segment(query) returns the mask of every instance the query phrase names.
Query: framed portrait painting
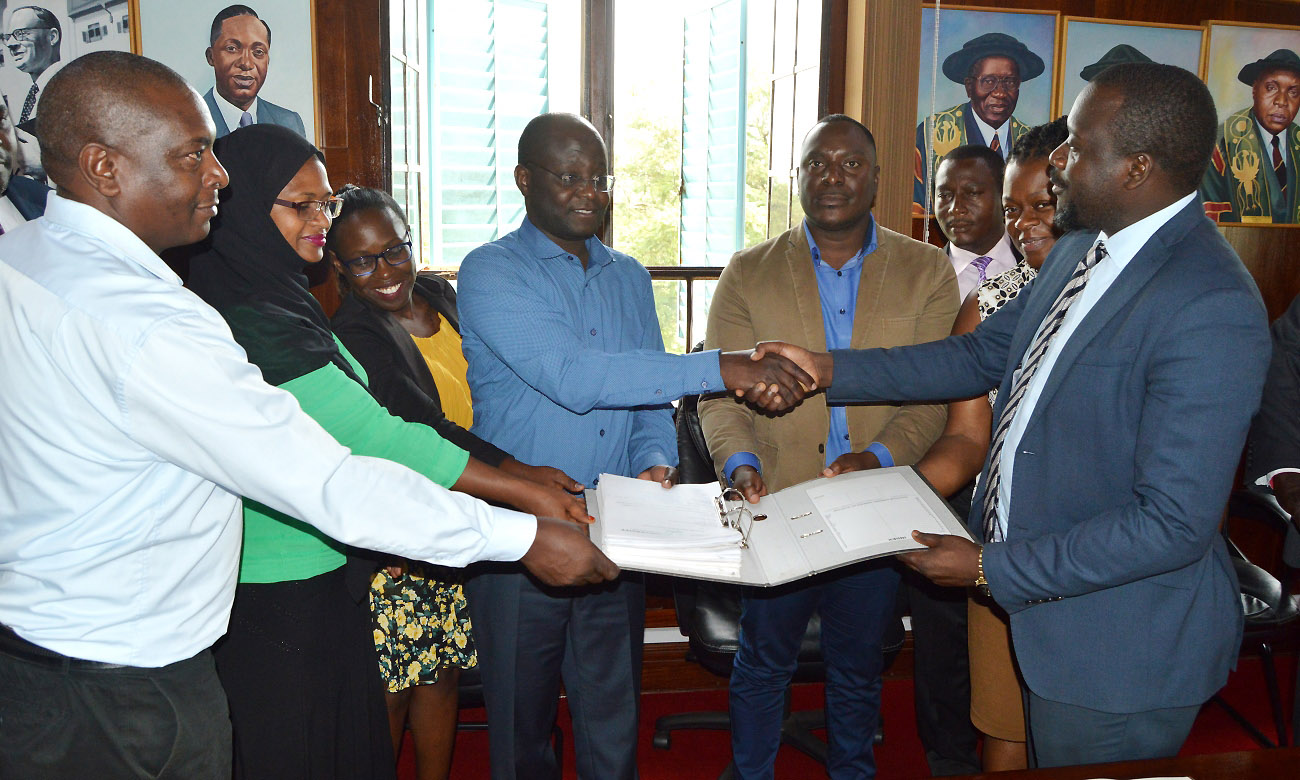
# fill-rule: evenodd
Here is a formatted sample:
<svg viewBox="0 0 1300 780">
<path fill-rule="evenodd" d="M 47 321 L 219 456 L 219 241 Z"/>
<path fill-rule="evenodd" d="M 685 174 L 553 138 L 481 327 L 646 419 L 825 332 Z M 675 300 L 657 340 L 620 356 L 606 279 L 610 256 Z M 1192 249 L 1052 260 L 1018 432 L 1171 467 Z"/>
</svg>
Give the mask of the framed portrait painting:
<svg viewBox="0 0 1300 780">
<path fill-rule="evenodd" d="M 217 16 L 231 5 L 230 0 L 135 0 L 139 4 L 140 53 L 176 69 L 205 99 L 220 136 L 246 123 L 272 123 L 289 127 L 313 142 L 316 137 L 316 98 L 314 78 L 313 0 L 251 0 L 243 5 L 255 13 L 239 12 L 219 20 Z"/>
<path fill-rule="evenodd" d="M 1135 23 L 1104 19 L 1066 16 L 1063 20 L 1061 64 L 1057 81 L 1057 105 L 1061 113 L 1067 113 L 1084 86 L 1098 73 L 1111 65 L 1136 62 L 1155 62 L 1180 67 L 1200 76 L 1204 28 L 1196 26 Z"/>
<path fill-rule="evenodd" d="M 1214 99 L 1218 115 L 1217 141 L 1200 191 L 1207 215 L 1218 222 L 1258 225 L 1300 225 L 1300 178 L 1296 177 L 1300 159 L 1300 127 L 1295 122 L 1300 103 L 1300 27 L 1210 21 L 1206 23 L 1207 35 L 1203 77 Z"/>
<path fill-rule="evenodd" d="M 932 175 L 939 159 L 954 147 L 974 143 L 987 145 L 1006 156 L 1012 143 L 1030 127 L 1052 119 L 1052 75 L 1055 70 L 1058 14 L 1054 12 L 1007 12 L 944 6 L 940 9 L 925 6 L 922 11 L 920 74 L 917 120 L 913 215 L 926 215 Z"/>
<path fill-rule="evenodd" d="M 63 65 L 86 53 L 104 50 L 137 51 L 134 0 L 0 0 L 0 26 L 5 37 L 0 53 L 0 96 L 5 102 L 17 132 L 20 162 L 26 174 L 44 180 L 36 134 L 36 117 L 40 93 Z"/>
</svg>

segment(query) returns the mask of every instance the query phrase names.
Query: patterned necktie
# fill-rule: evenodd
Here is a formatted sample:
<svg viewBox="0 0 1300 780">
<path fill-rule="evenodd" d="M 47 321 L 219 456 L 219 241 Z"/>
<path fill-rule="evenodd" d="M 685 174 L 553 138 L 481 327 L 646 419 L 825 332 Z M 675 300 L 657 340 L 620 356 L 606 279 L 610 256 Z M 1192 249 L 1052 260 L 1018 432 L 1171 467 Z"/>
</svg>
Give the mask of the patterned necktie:
<svg viewBox="0 0 1300 780">
<path fill-rule="evenodd" d="M 36 105 L 39 88 L 36 83 L 33 83 L 27 94 L 22 107 L 19 120 L 20 124 L 29 120 Z"/>
<path fill-rule="evenodd" d="M 254 124 L 253 118 L 250 112 L 244 111 L 238 123 L 239 127 L 245 127 Z"/>
<path fill-rule="evenodd" d="M 1001 143 L 1000 145 L 999 135 L 995 133 L 992 140 L 989 145 L 989 148 L 993 151 L 1001 154 Z"/>
<path fill-rule="evenodd" d="M 1014 376 L 1008 397 L 993 437 L 982 516 L 985 541 L 993 542 L 1004 541 L 1005 535 L 997 520 L 997 505 L 1000 483 L 1001 455 L 1006 436 L 1020 404 L 1037 369 L 1041 364 L 1053 337 L 1060 328 L 1071 304 L 1082 290 L 1097 262 L 1108 256 L 1103 242 L 1098 242 L 1080 262 L 1069 281 L 1053 304 L 1031 344 Z"/>
<path fill-rule="evenodd" d="M 1279 146 L 1279 138 L 1275 134 L 1272 139 L 1272 160 L 1273 166 L 1279 185 L 1281 193 L 1284 199 L 1286 195 L 1287 181 L 1286 167 Z"/>
<path fill-rule="evenodd" d="M 991 256 L 982 256 L 972 260 L 971 265 L 977 269 L 979 276 L 977 284 L 982 284 L 987 278 L 987 268 L 993 259 Z"/>
</svg>

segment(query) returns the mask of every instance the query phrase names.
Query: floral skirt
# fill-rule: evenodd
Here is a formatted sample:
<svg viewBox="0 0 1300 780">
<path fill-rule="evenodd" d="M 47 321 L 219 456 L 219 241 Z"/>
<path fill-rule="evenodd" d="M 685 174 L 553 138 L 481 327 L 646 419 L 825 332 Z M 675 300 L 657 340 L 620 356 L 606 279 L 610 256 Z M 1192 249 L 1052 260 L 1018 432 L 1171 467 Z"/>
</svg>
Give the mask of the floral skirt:
<svg viewBox="0 0 1300 780">
<path fill-rule="evenodd" d="M 389 693 L 397 693 L 413 685 L 429 684 L 437 681 L 439 669 L 445 667 L 471 668 L 477 664 L 471 633 L 471 623 L 462 586 L 458 583 L 441 580 L 431 576 L 436 570 L 411 562 L 404 573 L 395 578 L 384 567 L 377 570 L 371 580 L 370 599 L 374 625 L 374 636 L 381 672 Z"/>
</svg>

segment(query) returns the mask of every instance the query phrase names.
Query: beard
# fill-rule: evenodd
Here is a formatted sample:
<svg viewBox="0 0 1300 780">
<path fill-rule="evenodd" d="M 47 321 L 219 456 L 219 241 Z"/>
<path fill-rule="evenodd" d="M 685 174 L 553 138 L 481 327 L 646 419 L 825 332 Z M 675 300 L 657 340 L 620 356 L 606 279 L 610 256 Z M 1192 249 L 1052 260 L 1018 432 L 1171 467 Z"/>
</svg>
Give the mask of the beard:
<svg viewBox="0 0 1300 780">
<path fill-rule="evenodd" d="M 1062 202 L 1058 199 L 1057 208 L 1053 217 L 1053 226 L 1062 234 L 1086 227 L 1075 204 L 1071 201 Z"/>
</svg>

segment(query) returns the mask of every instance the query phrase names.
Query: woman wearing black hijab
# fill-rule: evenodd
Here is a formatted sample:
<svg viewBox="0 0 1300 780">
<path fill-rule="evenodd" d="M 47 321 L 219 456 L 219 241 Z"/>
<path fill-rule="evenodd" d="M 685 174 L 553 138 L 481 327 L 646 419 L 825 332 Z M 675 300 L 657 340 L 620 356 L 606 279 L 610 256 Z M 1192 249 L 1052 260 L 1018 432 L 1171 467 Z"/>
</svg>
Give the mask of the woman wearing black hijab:
<svg viewBox="0 0 1300 780">
<path fill-rule="evenodd" d="M 273 125 L 250 125 L 218 140 L 213 150 L 231 176 L 205 252 L 193 260 L 189 286 L 219 311 L 266 381 L 292 393 L 310 416 L 355 453 L 393 459 L 445 486 L 541 515 L 587 519 L 580 501 L 556 487 L 522 480 L 475 460 L 425 426 L 393 418 L 366 392 L 364 371 L 334 339 L 323 311 L 308 290 L 303 264 L 322 260 L 326 233 L 338 207 L 330 191 L 321 153 L 295 133 Z M 374 561 L 348 567 L 358 576 L 344 577 L 348 550 L 302 522 L 246 499 L 244 506 L 244 545 L 235 603 L 227 636 L 214 648 L 218 669 L 230 703 L 237 778 L 393 777 L 394 767 L 364 588 Z"/>
</svg>

